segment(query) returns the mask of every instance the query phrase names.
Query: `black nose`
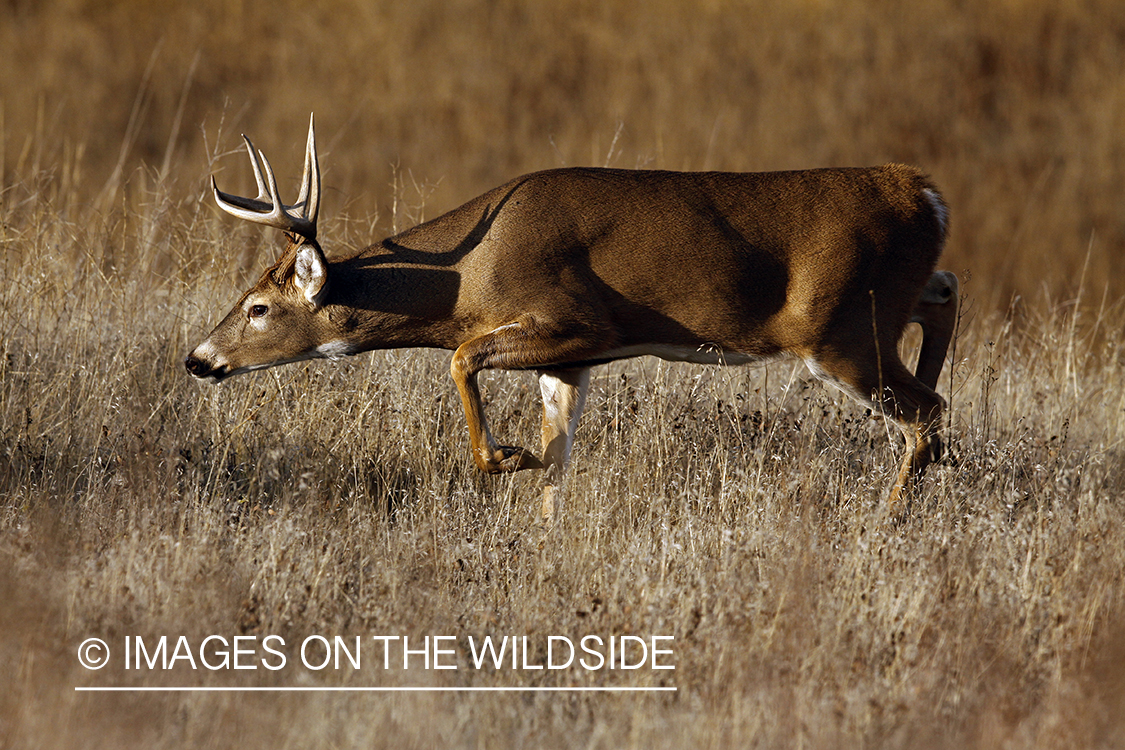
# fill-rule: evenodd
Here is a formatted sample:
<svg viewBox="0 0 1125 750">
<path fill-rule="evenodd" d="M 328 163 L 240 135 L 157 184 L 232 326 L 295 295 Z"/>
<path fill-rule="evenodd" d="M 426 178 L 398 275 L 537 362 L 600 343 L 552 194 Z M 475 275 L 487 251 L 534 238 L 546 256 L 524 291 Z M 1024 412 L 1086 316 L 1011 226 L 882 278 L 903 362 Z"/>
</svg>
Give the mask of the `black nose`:
<svg viewBox="0 0 1125 750">
<path fill-rule="evenodd" d="M 204 377 L 210 369 L 207 363 L 193 355 L 189 355 L 184 361 L 184 366 L 190 374 L 196 377 Z"/>
</svg>

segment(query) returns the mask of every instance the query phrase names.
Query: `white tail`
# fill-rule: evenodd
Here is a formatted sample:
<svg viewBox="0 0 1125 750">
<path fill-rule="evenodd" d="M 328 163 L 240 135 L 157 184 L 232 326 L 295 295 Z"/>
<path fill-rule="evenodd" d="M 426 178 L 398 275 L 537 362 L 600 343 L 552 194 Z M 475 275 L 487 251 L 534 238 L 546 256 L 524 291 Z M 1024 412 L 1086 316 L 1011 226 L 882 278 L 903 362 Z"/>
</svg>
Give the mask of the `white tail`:
<svg viewBox="0 0 1125 750">
<path fill-rule="evenodd" d="M 283 206 L 269 162 L 247 143 L 260 195 L 255 200 L 214 192 L 221 207 L 236 216 L 288 232 L 288 248 L 184 362 L 191 375 L 217 381 L 241 372 L 314 357 L 337 357 L 381 348 L 434 347 L 454 350 L 450 369 L 463 401 L 475 462 L 486 473 L 545 468 L 544 514 L 548 514 L 565 473 L 593 365 L 643 354 L 690 362 L 738 364 L 786 354 L 803 359 L 814 374 L 899 423 L 908 448 L 889 500 L 895 505 L 942 448 L 937 434 L 944 403 L 935 390 L 956 320 L 957 279 L 951 272 L 933 272 L 945 238 L 947 209 L 935 187 L 915 168 L 900 165 L 768 173 L 695 173 L 578 168 L 552 170 L 519 177 L 440 217 L 329 264 L 315 236 L 321 184 L 311 121 L 303 179 L 297 204 Z M 544 402 L 541 455 L 498 444 L 489 431 L 476 381 L 479 371 L 491 368 L 538 371 Z M 915 375 L 898 358 L 897 343 L 911 320 L 923 327 L 923 345 Z"/>
</svg>

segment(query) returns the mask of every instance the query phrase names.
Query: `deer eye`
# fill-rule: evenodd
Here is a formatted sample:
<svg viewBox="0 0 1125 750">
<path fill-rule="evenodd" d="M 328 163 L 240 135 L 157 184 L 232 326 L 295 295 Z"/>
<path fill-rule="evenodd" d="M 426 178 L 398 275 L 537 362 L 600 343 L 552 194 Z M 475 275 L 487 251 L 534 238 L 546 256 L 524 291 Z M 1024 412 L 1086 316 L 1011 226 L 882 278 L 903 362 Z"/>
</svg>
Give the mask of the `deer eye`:
<svg viewBox="0 0 1125 750">
<path fill-rule="evenodd" d="M 252 318 L 256 318 L 264 316 L 268 312 L 268 308 L 266 305 L 256 304 L 249 309 L 249 316 Z"/>
</svg>

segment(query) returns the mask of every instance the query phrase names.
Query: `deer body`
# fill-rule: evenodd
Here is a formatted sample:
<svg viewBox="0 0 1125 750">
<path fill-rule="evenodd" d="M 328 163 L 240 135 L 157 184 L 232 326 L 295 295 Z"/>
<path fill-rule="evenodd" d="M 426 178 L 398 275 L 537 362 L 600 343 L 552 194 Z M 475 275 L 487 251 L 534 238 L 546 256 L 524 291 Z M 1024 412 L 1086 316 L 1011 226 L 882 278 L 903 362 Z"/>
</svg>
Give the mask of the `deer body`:
<svg viewBox="0 0 1125 750">
<path fill-rule="evenodd" d="M 433 347 L 455 350 L 450 367 L 465 408 L 475 461 L 484 472 L 545 468 L 544 514 L 549 515 L 565 471 L 593 365 L 644 354 L 691 362 L 735 364 L 786 354 L 802 358 L 815 375 L 891 416 L 903 429 L 909 448 L 890 500 L 893 504 L 941 449 L 936 434 L 944 402 L 934 391 L 955 321 L 958 282 L 950 272 L 933 273 L 945 236 L 946 208 L 935 188 L 914 168 L 898 165 L 772 173 L 693 173 L 580 168 L 550 170 L 519 177 L 446 214 L 363 250 L 353 257 L 328 263 L 314 235 L 319 179 L 311 124 L 302 197 L 294 208 L 281 205 L 268 162 L 252 157 L 260 195 L 254 200 L 215 193 L 222 207 L 237 215 L 287 230 L 291 245 L 185 362 L 192 375 L 216 380 L 250 369 L 317 356 L 341 356 L 380 348 Z M 489 368 L 536 370 L 545 402 L 541 455 L 499 445 L 489 431 L 475 377 Z M 921 322 L 925 338 L 916 376 L 908 372 L 897 355 L 898 338 L 909 321 Z"/>
</svg>

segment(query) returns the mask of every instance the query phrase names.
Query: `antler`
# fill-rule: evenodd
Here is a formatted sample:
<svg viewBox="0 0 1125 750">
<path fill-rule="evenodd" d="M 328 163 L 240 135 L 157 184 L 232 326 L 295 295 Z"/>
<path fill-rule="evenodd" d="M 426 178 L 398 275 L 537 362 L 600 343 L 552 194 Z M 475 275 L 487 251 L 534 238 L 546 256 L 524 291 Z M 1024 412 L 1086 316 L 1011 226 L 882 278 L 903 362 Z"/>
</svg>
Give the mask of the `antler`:
<svg viewBox="0 0 1125 750">
<path fill-rule="evenodd" d="M 316 150 L 313 118 L 311 115 L 302 181 L 297 203 L 287 207 L 281 202 L 273 170 L 268 160 L 260 150 L 256 152 L 249 138 L 243 135 L 250 157 L 259 195 L 254 199 L 227 194 L 218 190 L 216 180 L 212 174 L 212 188 L 218 205 L 225 211 L 238 218 L 276 228 L 310 239 L 315 239 L 321 187 L 319 166 Z"/>
</svg>

